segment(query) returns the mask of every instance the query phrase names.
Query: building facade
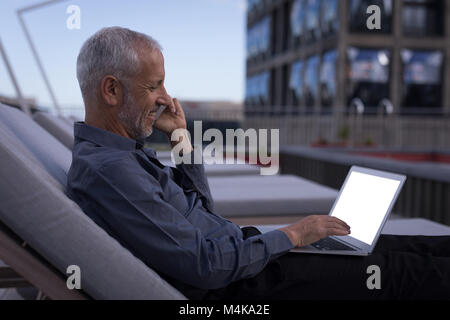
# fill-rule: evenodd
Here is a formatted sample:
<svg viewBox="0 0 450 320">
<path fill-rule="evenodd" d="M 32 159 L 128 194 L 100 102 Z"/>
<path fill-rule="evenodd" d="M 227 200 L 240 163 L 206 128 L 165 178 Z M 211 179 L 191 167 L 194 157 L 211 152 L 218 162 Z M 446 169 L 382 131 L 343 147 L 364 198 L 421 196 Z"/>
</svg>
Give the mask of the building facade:
<svg viewBox="0 0 450 320">
<path fill-rule="evenodd" d="M 366 114 L 383 112 L 411 115 L 441 115 L 450 113 L 450 2 L 443 0 L 249 0 L 247 15 L 247 59 L 245 108 L 247 117 L 254 115 L 331 114 L 342 114 L 354 110 Z M 368 29 L 367 20 L 374 15 L 366 12 L 370 5 L 377 5 L 380 10 L 380 29 Z"/>
</svg>

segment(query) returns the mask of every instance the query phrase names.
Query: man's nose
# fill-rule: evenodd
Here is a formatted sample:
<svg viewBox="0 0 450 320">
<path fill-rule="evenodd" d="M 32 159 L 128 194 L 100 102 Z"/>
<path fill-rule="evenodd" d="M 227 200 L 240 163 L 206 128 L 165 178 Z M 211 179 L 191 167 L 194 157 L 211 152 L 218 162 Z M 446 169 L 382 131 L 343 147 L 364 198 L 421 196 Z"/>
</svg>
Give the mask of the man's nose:
<svg viewBox="0 0 450 320">
<path fill-rule="evenodd" d="M 171 97 L 168 95 L 166 90 L 165 87 L 162 87 L 162 91 L 160 97 L 158 97 L 157 102 L 158 104 L 167 105 L 171 103 Z"/>
</svg>

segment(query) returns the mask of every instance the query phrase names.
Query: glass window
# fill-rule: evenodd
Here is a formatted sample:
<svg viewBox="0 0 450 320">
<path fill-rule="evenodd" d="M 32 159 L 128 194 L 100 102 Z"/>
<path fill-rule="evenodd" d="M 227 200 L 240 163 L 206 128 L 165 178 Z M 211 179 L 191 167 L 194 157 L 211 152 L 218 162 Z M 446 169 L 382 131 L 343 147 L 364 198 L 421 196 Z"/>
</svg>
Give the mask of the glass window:
<svg viewBox="0 0 450 320">
<path fill-rule="evenodd" d="M 247 0 L 247 13 L 251 12 L 253 9 L 254 4 L 255 0 Z"/>
<path fill-rule="evenodd" d="M 443 53 L 439 51 L 422 51 L 402 50 L 401 54 L 403 65 L 403 107 L 412 108 L 440 108 L 442 105 L 441 101 L 442 91 L 441 80 L 442 82 Z"/>
<path fill-rule="evenodd" d="M 392 22 L 393 4 L 392 0 L 351 0 L 350 5 L 349 24 L 351 32 L 355 32 L 362 33 L 366 32 L 375 33 L 373 32 L 382 33 L 391 33 L 392 27 Z M 367 27 L 367 19 L 371 16 L 367 14 L 367 8 L 372 5 L 376 5 L 380 7 L 381 11 L 381 30 L 369 30 Z"/>
<path fill-rule="evenodd" d="M 270 76 L 270 72 L 264 72 L 258 76 L 259 87 L 258 90 L 259 96 L 259 100 L 261 105 L 267 105 L 269 102 L 269 94 Z"/>
<path fill-rule="evenodd" d="M 308 107 L 314 107 L 315 103 L 318 96 L 318 78 L 319 56 L 313 56 L 306 61 L 305 77 L 304 80 L 305 84 L 304 88 L 305 100 L 305 105 Z"/>
<path fill-rule="evenodd" d="M 249 103 L 250 91 L 250 78 L 246 78 L 245 85 L 245 96 L 244 103 L 247 105 L 251 104 Z"/>
<path fill-rule="evenodd" d="M 270 16 L 265 17 L 265 18 L 248 29 L 247 34 L 247 58 L 251 58 L 260 54 L 267 52 L 269 48 L 270 38 L 270 25 L 271 23 Z"/>
<path fill-rule="evenodd" d="M 258 7 L 260 7 L 263 1 L 264 0 L 247 0 L 247 11 L 248 13 L 251 12 Z"/>
<path fill-rule="evenodd" d="M 351 47 L 347 51 L 349 63 L 349 69 L 348 78 L 349 82 L 348 99 L 348 105 L 350 105 L 352 100 L 356 98 L 361 99 L 365 107 L 378 107 L 381 100 L 389 97 L 390 60 L 390 51 L 379 49 L 363 49 Z"/>
<path fill-rule="evenodd" d="M 320 0 L 306 0 L 305 14 L 306 14 L 305 24 L 306 24 L 305 28 L 306 34 L 307 39 L 318 39 L 320 36 L 320 23 L 319 25 L 320 17 Z"/>
<path fill-rule="evenodd" d="M 259 96 L 258 98 L 259 92 L 259 83 L 258 76 L 253 76 L 252 81 L 252 101 L 254 105 L 258 105 L 259 103 Z"/>
<path fill-rule="evenodd" d="M 301 103 L 303 90 L 302 86 L 303 72 L 303 62 L 301 61 L 297 61 L 291 65 L 291 71 L 289 84 L 289 88 L 291 91 L 293 95 L 293 105 L 298 107 Z"/>
<path fill-rule="evenodd" d="M 293 37 L 300 37 L 303 35 L 304 27 L 304 1 L 302 0 L 295 0 L 292 5 L 290 21 L 291 21 L 291 32 Z"/>
<path fill-rule="evenodd" d="M 322 0 L 321 17 L 321 21 L 322 19 L 321 26 L 322 34 L 327 35 L 333 34 L 337 33 L 339 25 L 338 6 L 338 0 Z"/>
<path fill-rule="evenodd" d="M 252 39 L 251 28 L 247 29 L 246 46 L 246 52 L 247 58 L 250 58 L 251 56 L 251 45 Z"/>
<path fill-rule="evenodd" d="M 267 52 L 269 48 L 270 38 L 270 21 L 271 21 L 269 16 L 268 16 L 262 20 L 260 27 L 260 45 L 259 52 Z"/>
<path fill-rule="evenodd" d="M 253 105 L 253 77 L 248 77 L 246 80 L 246 89 L 245 100 L 247 105 Z"/>
<path fill-rule="evenodd" d="M 251 79 L 251 83 L 250 88 L 251 89 L 250 98 L 251 103 L 254 105 L 258 104 L 257 98 L 258 90 L 257 76 L 253 76 Z"/>
<path fill-rule="evenodd" d="M 404 0 L 402 16 L 404 34 L 411 36 L 423 36 L 432 35 L 436 36 L 443 35 L 444 23 L 444 12 L 445 7 L 444 0 Z"/>
<path fill-rule="evenodd" d="M 336 94 L 336 69 L 338 53 L 335 49 L 324 54 L 320 72 L 321 101 L 321 105 L 324 107 L 331 107 L 334 102 Z"/>
<path fill-rule="evenodd" d="M 270 76 L 270 72 L 265 72 L 246 78 L 246 104 L 249 105 L 257 105 L 255 106 L 267 105 L 269 101 L 269 92 Z"/>
<path fill-rule="evenodd" d="M 256 35 L 255 33 L 256 29 L 253 25 L 253 27 L 249 28 L 247 32 L 247 57 L 249 58 L 253 57 L 256 53 Z"/>
</svg>

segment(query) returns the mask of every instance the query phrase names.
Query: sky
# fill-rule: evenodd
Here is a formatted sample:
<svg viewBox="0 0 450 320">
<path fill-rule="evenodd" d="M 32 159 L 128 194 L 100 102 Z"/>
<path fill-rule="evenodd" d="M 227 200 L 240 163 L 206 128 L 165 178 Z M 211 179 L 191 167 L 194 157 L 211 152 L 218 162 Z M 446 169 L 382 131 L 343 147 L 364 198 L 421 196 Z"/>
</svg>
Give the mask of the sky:
<svg viewBox="0 0 450 320">
<path fill-rule="evenodd" d="M 91 35 L 103 27 L 112 26 L 122 26 L 150 35 L 162 45 L 165 62 L 166 75 L 165 84 L 169 94 L 182 100 L 219 100 L 242 101 L 244 97 L 245 69 L 245 0 L 73 0 L 59 2 L 22 14 L 33 39 L 59 103 L 64 107 L 82 107 L 83 103 L 76 76 L 76 59 L 83 42 Z M 16 10 L 31 5 L 42 2 L 44 0 L 0 0 L 0 37 L 24 96 L 35 98 L 40 105 L 51 109 L 53 105 L 18 21 Z M 15 96 L 15 92 L 3 62 L 0 60 L 0 95 Z M 77 5 L 81 12 L 80 29 L 69 29 L 66 23 L 71 14 L 65 12 L 70 5 Z"/>
</svg>

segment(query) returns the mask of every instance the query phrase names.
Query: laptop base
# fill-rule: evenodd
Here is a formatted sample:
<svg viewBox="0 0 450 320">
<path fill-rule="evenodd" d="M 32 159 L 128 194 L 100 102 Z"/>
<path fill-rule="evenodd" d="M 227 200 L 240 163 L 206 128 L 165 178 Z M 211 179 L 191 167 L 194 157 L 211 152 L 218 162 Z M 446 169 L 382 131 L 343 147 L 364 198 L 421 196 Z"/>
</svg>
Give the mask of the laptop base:
<svg viewBox="0 0 450 320">
<path fill-rule="evenodd" d="M 370 252 L 365 251 L 351 250 L 320 250 L 311 246 L 305 246 L 307 247 L 295 248 L 290 250 L 290 252 L 295 253 L 317 254 L 334 255 L 359 256 L 366 256 L 370 255 Z"/>
</svg>

